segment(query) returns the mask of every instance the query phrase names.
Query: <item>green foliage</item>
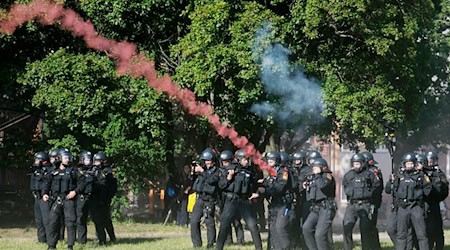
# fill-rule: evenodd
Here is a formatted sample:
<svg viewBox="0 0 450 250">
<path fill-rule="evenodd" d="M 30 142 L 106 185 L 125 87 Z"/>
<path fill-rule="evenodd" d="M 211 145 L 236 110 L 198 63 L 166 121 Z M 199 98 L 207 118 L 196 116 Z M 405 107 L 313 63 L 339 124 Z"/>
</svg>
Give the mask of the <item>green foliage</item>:
<svg viewBox="0 0 450 250">
<path fill-rule="evenodd" d="M 165 133 L 162 128 L 165 122 L 161 106 L 161 96 L 147 87 L 145 80 L 117 76 L 112 62 L 106 57 L 91 53 L 83 55 L 74 55 L 63 50 L 59 50 L 41 61 L 37 61 L 28 65 L 26 72 L 19 82 L 36 90 L 32 102 L 35 107 L 45 111 L 46 122 L 50 125 L 47 132 L 48 143 L 57 147 L 64 146 L 78 153 L 82 149 L 95 150 L 103 150 L 117 162 L 117 176 L 120 181 L 136 187 L 142 187 L 149 175 L 158 173 L 162 168 L 166 166 L 164 153 Z"/>
</svg>

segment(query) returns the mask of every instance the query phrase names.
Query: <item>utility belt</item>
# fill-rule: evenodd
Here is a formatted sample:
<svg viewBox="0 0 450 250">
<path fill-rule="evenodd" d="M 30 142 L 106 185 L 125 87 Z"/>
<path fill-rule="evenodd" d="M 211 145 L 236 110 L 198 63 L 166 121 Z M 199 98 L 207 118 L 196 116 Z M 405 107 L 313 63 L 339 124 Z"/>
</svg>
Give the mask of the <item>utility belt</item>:
<svg viewBox="0 0 450 250">
<path fill-rule="evenodd" d="M 328 200 L 316 201 L 311 201 L 310 211 L 318 213 L 320 209 L 321 208 L 326 209 L 330 209 L 337 210 L 337 206 L 333 198 Z"/>
<path fill-rule="evenodd" d="M 238 194 L 231 192 L 226 192 L 225 195 L 226 198 L 232 200 L 236 200 L 241 199 L 243 200 L 248 199 L 249 195 L 247 194 Z"/>
<path fill-rule="evenodd" d="M 372 203 L 371 200 L 350 200 L 350 204 L 353 205 L 368 205 Z"/>
<path fill-rule="evenodd" d="M 418 206 L 424 207 L 424 203 L 423 200 L 413 200 L 401 199 L 403 200 L 398 200 L 397 203 L 398 207 L 404 208 Z"/>
<path fill-rule="evenodd" d="M 286 192 L 285 194 L 280 197 L 281 196 L 272 196 L 270 204 L 290 204 L 294 203 L 295 199 L 295 195 L 294 194 L 290 192 Z"/>
<path fill-rule="evenodd" d="M 205 202 L 215 202 L 216 200 L 216 199 L 213 195 L 203 192 L 199 193 L 197 193 L 197 199 L 200 199 L 204 201 Z"/>
<path fill-rule="evenodd" d="M 79 194 L 77 195 L 81 201 L 83 201 L 88 200 L 91 194 Z"/>
</svg>

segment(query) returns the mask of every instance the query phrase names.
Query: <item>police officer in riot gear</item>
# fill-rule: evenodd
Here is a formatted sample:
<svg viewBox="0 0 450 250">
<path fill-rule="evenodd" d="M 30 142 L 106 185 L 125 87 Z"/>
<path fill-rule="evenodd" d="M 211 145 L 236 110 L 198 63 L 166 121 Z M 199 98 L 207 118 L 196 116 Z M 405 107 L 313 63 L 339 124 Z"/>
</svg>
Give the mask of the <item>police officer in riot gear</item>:
<svg viewBox="0 0 450 250">
<path fill-rule="evenodd" d="M 88 151 L 82 151 L 80 155 L 79 163 L 75 172 L 77 176 L 77 185 L 79 192 L 77 196 L 76 206 L 77 218 L 77 230 L 78 242 L 81 244 L 86 244 L 87 240 L 87 223 L 89 208 L 89 199 L 92 192 L 94 178 L 94 174 L 92 170 L 92 153 Z"/>
<path fill-rule="evenodd" d="M 425 198 L 426 204 L 426 225 L 429 244 L 429 248 L 432 249 L 434 248 L 438 250 L 443 249 L 444 245 L 444 237 L 442 217 L 440 212 L 440 208 L 439 203 L 443 201 L 448 195 L 449 190 L 448 183 L 445 173 L 439 168 L 438 163 L 438 157 L 437 153 L 431 151 L 426 154 L 427 159 L 427 163 L 423 169 L 424 173 L 428 176 L 431 182 L 432 189 L 430 195 Z"/>
<path fill-rule="evenodd" d="M 261 238 L 257 227 L 255 211 L 252 208 L 252 202 L 251 200 L 258 197 L 257 190 L 257 182 L 255 172 L 248 167 L 250 161 L 245 157 L 241 157 L 237 167 L 233 169 L 229 168 L 226 174 L 221 176 L 219 182 L 219 187 L 224 191 L 225 201 L 224 209 L 220 219 L 220 228 L 217 242 L 216 249 L 223 249 L 224 244 L 228 231 L 231 229 L 230 224 L 235 218 L 236 214 L 239 213 L 245 221 L 247 226 L 251 233 L 255 248 L 261 250 L 262 246 Z"/>
<path fill-rule="evenodd" d="M 375 191 L 379 189 L 379 185 L 382 185 L 373 172 L 369 171 L 366 167 L 366 159 L 363 154 L 354 154 L 351 159 L 351 169 L 346 173 L 343 179 L 343 188 L 349 202 L 344 217 L 343 225 L 344 227 L 344 249 L 353 249 L 353 244 L 352 231 L 357 220 L 359 217 L 360 225 L 362 249 L 371 249 L 376 248 L 376 245 L 370 241 L 371 233 L 371 228 L 374 212 L 373 196 Z"/>
<path fill-rule="evenodd" d="M 279 152 L 269 152 L 266 156 L 268 165 L 273 169 L 276 174 L 275 176 L 269 175 L 264 181 L 265 192 L 266 198 L 270 199 L 269 206 L 269 248 L 278 249 L 289 249 L 290 246 L 288 228 L 289 219 L 291 211 L 291 207 L 293 200 L 293 195 L 292 195 L 289 181 L 289 171 L 287 167 L 281 166 L 281 157 Z"/>
<path fill-rule="evenodd" d="M 49 210 L 50 210 L 48 202 L 42 200 L 43 190 L 45 179 L 49 177 L 47 176 L 50 170 L 51 171 L 48 154 L 45 152 L 38 152 L 34 154 L 34 163 L 31 169 L 30 188 L 35 199 L 34 206 L 35 221 L 36 225 L 37 231 L 38 242 L 46 243 L 47 239 L 48 226 L 49 216 Z"/>
<path fill-rule="evenodd" d="M 304 248 L 306 248 L 306 244 L 304 241 L 302 232 L 302 226 L 308 215 L 310 211 L 310 207 L 309 202 L 306 201 L 306 191 L 303 187 L 303 183 L 307 180 L 307 176 L 311 174 L 311 168 L 306 162 L 306 153 L 302 151 L 292 153 L 293 165 L 293 178 L 297 178 L 297 183 L 296 201 L 294 209 L 297 218 L 294 222 L 298 228 L 292 231 L 299 231 L 296 237 L 297 239 L 297 246 Z M 300 235 L 300 237 L 297 236 Z"/>
<path fill-rule="evenodd" d="M 415 154 L 407 153 L 402 157 L 402 163 L 404 171 L 393 177 L 392 181 L 395 194 L 396 202 L 398 206 L 397 219 L 397 249 L 407 249 L 408 235 L 411 225 L 413 227 L 421 250 L 425 249 L 429 249 L 428 241 L 426 233 L 426 227 L 424 215 L 424 199 L 431 193 L 431 187 L 430 178 L 421 172 L 415 170 L 416 160 Z"/>
<path fill-rule="evenodd" d="M 109 234 L 111 242 L 116 240 L 116 239 L 110 215 L 110 203 L 112 198 L 117 190 L 117 184 L 108 162 L 107 156 L 103 152 L 99 152 L 93 155 L 93 161 L 94 165 L 92 169 L 94 177 L 93 183 L 92 198 L 89 204 L 92 218 L 95 225 L 97 235 L 100 245 L 106 244 L 106 232 Z"/>
<path fill-rule="evenodd" d="M 369 171 L 373 172 L 377 180 L 380 184 L 377 189 L 374 190 L 372 200 L 373 207 L 371 208 L 373 212 L 372 216 L 372 220 L 370 220 L 370 225 L 369 232 L 370 230 L 369 245 L 374 249 L 381 249 L 379 238 L 379 232 L 377 227 L 378 209 L 380 208 L 382 201 L 382 196 L 384 188 L 383 176 L 380 168 L 375 165 L 379 163 L 375 161 L 372 153 L 367 151 L 362 153 L 366 160 L 366 166 Z"/>
<path fill-rule="evenodd" d="M 284 152 L 280 152 L 281 160 L 281 165 L 288 168 L 289 174 L 292 177 L 290 181 L 292 183 L 290 192 L 293 196 L 293 201 L 291 205 L 291 212 L 290 214 L 288 232 L 289 230 L 290 246 L 291 248 L 295 248 L 300 246 L 300 239 L 299 235 L 301 235 L 300 224 L 300 218 L 297 214 L 298 210 L 297 202 L 298 204 L 297 198 L 299 195 L 298 178 L 299 180 L 299 168 L 294 165 L 292 161 L 294 159 L 288 153 Z"/>
<path fill-rule="evenodd" d="M 202 247 L 202 240 L 200 230 L 200 222 L 202 217 L 205 216 L 205 221 L 207 229 L 207 248 L 212 248 L 215 241 L 216 233 L 214 218 L 215 214 L 215 207 L 219 190 L 218 185 L 220 171 L 216 168 L 215 163 L 216 158 L 215 153 L 211 150 L 204 150 L 200 157 L 201 164 L 205 166 L 203 168 L 199 163 L 194 167 L 195 179 L 193 185 L 193 189 L 197 194 L 197 199 L 192 212 L 190 226 L 191 224 L 191 239 L 194 247 Z"/>
<path fill-rule="evenodd" d="M 226 178 L 228 171 L 232 170 L 235 171 L 237 167 L 234 161 L 234 156 L 231 150 L 224 150 L 220 155 L 220 159 L 221 165 L 220 172 L 221 170 L 220 176 Z M 244 245 L 244 233 L 239 212 L 236 212 L 235 219 L 231 222 L 235 230 L 237 242 L 238 245 Z M 226 199 L 226 193 L 222 192 L 221 195 L 221 200 L 220 198 L 221 203 L 220 208 L 222 214 L 224 211 L 224 207 Z M 231 226 L 230 230 L 226 240 L 225 239 L 225 244 L 232 244 L 232 237 Z M 223 187 L 220 186 L 220 180 L 219 182 L 219 188 L 223 191 Z"/>
<path fill-rule="evenodd" d="M 312 169 L 311 173 L 302 184 L 303 187 L 306 192 L 306 198 L 311 204 L 311 210 L 303 225 L 303 235 L 307 246 L 310 250 L 323 249 L 331 249 L 330 243 L 329 234 L 336 211 L 337 206 L 334 200 L 336 184 L 331 172 L 326 161 L 321 158 L 316 158 L 311 165 Z"/>
<path fill-rule="evenodd" d="M 58 154 L 58 162 L 60 162 L 58 169 L 54 169 L 49 176 L 49 177 L 44 186 L 43 193 L 43 201 L 51 201 L 51 206 L 49 222 L 49 234 L 47 238 L 47 243 L 50 249 L 55 249 L 58 239 L 58 232 L 60 228 L 60 220 L 63 216 L 67 230 L 67 241 L 68 249 L 72 249 L 75 241 L 76 232 L 75 231 L 76 215 L 75 206 L 75 197 L 78 191 L 76 184 L 77 182 L 76 177 L 71 166 L 72 162 L 72 153 L 66 149 L 64 150 L 60 150 Z"/>
</svg>

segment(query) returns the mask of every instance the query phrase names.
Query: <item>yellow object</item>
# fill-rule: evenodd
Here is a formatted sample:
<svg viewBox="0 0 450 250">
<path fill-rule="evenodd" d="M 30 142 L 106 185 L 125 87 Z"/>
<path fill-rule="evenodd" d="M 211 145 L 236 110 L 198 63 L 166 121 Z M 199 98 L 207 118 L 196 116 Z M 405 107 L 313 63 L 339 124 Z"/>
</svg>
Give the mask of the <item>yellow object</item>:
<svg viewBox="0 0 450 250">
<path fill-rule="evenodd" d="M 187 211 L 190 213 L 192 213 L 194 206 L 196 202 L 196 193 L 193 193 L 189 195 L 188 198 Z"/>
</svg>

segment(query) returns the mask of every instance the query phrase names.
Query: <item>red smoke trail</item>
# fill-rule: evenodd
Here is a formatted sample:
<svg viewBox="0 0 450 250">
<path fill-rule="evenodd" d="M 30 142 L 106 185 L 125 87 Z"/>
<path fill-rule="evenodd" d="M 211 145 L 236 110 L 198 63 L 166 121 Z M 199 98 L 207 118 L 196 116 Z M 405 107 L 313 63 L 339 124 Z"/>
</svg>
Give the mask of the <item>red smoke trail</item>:
<svg viewBox="0 0 450 250">
<path fill-rule="evenodd" d="M 198 116 L 203 116 L 207 117 L 209 122 L 222 137 L 228 137 L 236 147 L 243 148 L 246 154 L 253 157 L 253 162 L 261 167 L 261 169 L 266 170 L 273 174 L 273 172 L 262 159 L 261 153 L 257 152 L 253 144 L 249 142 L 247 138 L 238 134 L 235 130 L 220 122 L 219 116 L 213 113 L 213 108 L 208 104 L 197 101 L 194 93 L 188 89 L 183 89 L 171 80 L 170 76 L 158 77 L 153 62 L 147 59 L 143 53 L 138 53 L 135 44 L 127 42 L 118 42 L 113 40 L 109 40 L 99 35 L 90 21 L 84 21 L 79 14 L 70 9 L 66 9 L 63 5 L 53 3 L 43 0 L 36 0 L 28 4 L 17 4 L 13 5 L 6 18 L 0 22 L 0 32 L 7 34 L 12 34 L 15 30 L 19 26 L 36 18 L 42 25 L 52 25 L 56 22 L 63 28 L 71 31 L 74 36 L 83 38 L 89 48 L 101 51 L 106 51 L 108 56 L 116 60 L 117 72 L 120 74 L 129 74 L 135 77 L 145 77 L 148 81 L 148 86 L 177 99 L 190 114 Z"/>
</svg>

